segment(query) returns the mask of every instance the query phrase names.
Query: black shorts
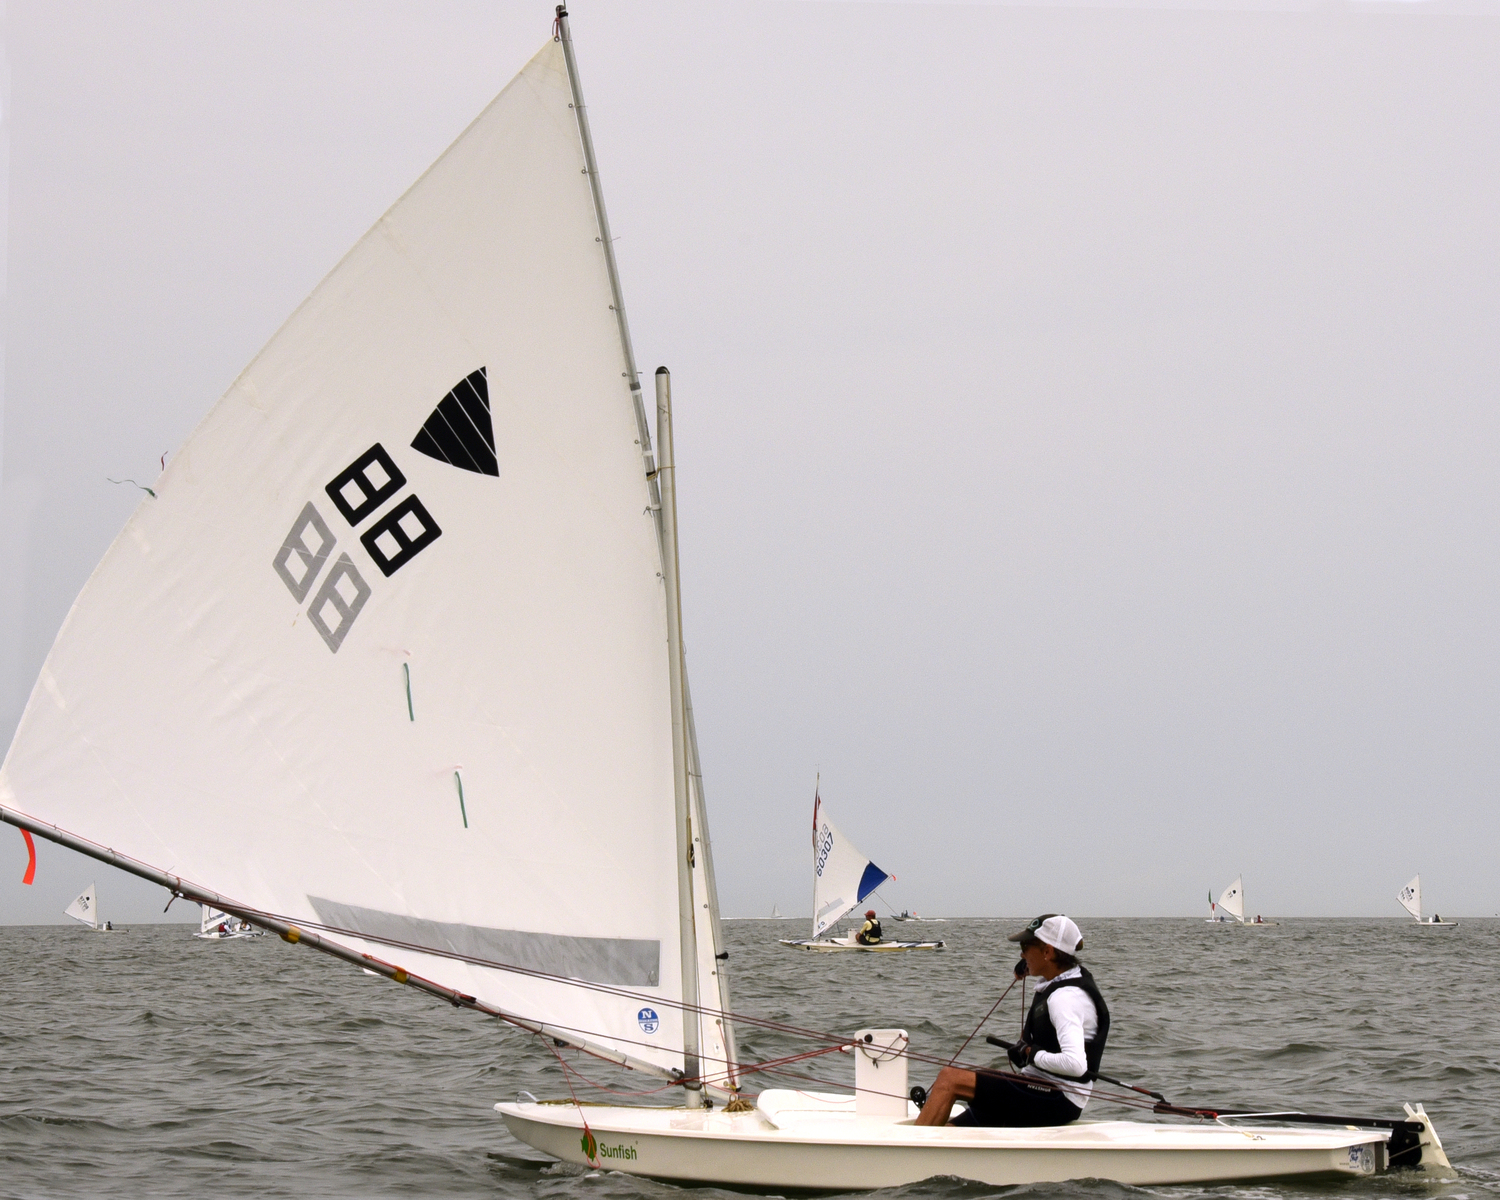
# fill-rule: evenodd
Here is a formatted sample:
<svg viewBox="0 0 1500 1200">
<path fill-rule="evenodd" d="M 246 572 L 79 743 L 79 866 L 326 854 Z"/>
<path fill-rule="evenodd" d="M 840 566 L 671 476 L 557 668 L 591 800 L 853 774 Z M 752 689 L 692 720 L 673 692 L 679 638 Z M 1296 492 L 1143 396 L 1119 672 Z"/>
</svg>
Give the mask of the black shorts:
<svg viewBox="0 0 1500 1200">
<path fill-rule="evenodd" d="M 966 1112 L 951 1121 L 953 1125 L 988 1127 L 1032 1127 L 1064 1125 L 1078 1119 L 1082 1110 L 1059 1089 L 1044 1083 L 1022 1083 L 1017 1078 L 979 1070 L 976 1074 L 975 1095 Z"/>
</svg>

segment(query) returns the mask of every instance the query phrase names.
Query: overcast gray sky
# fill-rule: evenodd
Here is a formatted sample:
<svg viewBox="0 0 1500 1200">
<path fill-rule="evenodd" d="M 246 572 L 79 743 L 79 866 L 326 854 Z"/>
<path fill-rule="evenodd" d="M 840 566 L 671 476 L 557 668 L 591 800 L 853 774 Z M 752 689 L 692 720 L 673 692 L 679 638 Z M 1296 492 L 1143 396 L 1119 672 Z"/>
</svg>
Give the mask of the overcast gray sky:
<svg viewBox="0 0 1500 1200">
<path fill-rule="evenodd" d="M 890 901 L 932 913 L 1186 914 L 1243 871 L 1251 910 L 1280 915 L 1398 915 L 1393 895 L 1414 872 L 1445 916 L 1500 913 L 1495 870 L 1500 782 L 1500 340 L 1500 8 L 1422 4 L 1175 7 L 576 1 L 573 21 L 639 359 L 674 369 L 686 632 L 725 913 L 808 912 L 813 775 L 843 832 L 891 872 Z M 141 494 L 106 477 L 149 481 L 296 303 L 549 36 L 548 3 L 80 3 L 8 0 L 8 242 L 0 508 L 0 744 L 7 744 L 60 620 Z M 156 914 L 165 894 L 47 844 L 29 889 L 20 834 L 0 827 L 0 922 L 49 922 L 93 878 L 120 919 Z"/>
</svg>

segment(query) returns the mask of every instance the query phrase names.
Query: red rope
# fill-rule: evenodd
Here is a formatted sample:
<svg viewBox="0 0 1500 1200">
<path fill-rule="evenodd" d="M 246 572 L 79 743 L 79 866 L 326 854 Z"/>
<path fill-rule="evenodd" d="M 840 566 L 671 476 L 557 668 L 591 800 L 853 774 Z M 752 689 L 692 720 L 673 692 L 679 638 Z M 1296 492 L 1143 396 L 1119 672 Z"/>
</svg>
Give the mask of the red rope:
<svg viewBox="0 0 1500 1200">
<path fill-rule="evenodd" d="M 578 1100 L 570 1079 L 568 1065 L 562 1058 L 555 1045 L 548 1041 L 548 1045 L 563 1068 L 565 1081 L 568 1085 L 571 1097 L 579 1113 L 584 1135 L 580 1143 L 591 1167 L 601 1169 L 597 1160 L 597 1142 L 591 1131 L 582 1105 Z"/>
</svg>

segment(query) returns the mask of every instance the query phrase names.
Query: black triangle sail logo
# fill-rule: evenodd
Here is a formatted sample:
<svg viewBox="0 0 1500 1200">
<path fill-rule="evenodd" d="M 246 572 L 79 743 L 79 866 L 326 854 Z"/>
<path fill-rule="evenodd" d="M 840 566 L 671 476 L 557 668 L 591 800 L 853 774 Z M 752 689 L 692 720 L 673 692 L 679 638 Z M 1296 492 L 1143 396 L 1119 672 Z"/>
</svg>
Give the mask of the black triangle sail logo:
<svg viewBox="0 0 1500 1200">
<path fill-rule="evenodd" d="M 487 384 L 487 368 L 481 367 L 458 384 L 439 402 L 412 443 L 412 448 L 439 461 L 473 472 L 498 477 L 498 470 Z"/>
</svg>

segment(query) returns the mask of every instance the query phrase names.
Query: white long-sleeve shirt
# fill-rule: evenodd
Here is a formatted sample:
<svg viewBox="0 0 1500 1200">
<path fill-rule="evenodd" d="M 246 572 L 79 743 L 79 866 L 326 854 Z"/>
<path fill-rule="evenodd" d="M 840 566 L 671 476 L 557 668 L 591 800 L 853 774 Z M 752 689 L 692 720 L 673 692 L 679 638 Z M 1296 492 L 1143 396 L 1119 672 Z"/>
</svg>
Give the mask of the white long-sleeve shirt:
<svg viewBox="0 0 1500 1200">
<path fill-rule="evenodd" d="M 1097 1034 L 1098 1018 L 1094 1002 L 1082 988 L 1066 987 L 1052 991 L 1055 985 L 1067 979 L 1082 977 L 1080 968 L 1074 967 L 1037 986 L 1038 993 L 1047 995 L 1047 1012 L 1058 1038 L 1060 1052 L 1039 1051 L 1022 1073 L 1050 1079 L 1064 1084 L 1063 1093 L 1082 1110 L 1092 1093 L 1093 1081 L 1083 1082 L 1078 1078 L 1088 1070 L 1085 1042 Z"/>
</svg>

